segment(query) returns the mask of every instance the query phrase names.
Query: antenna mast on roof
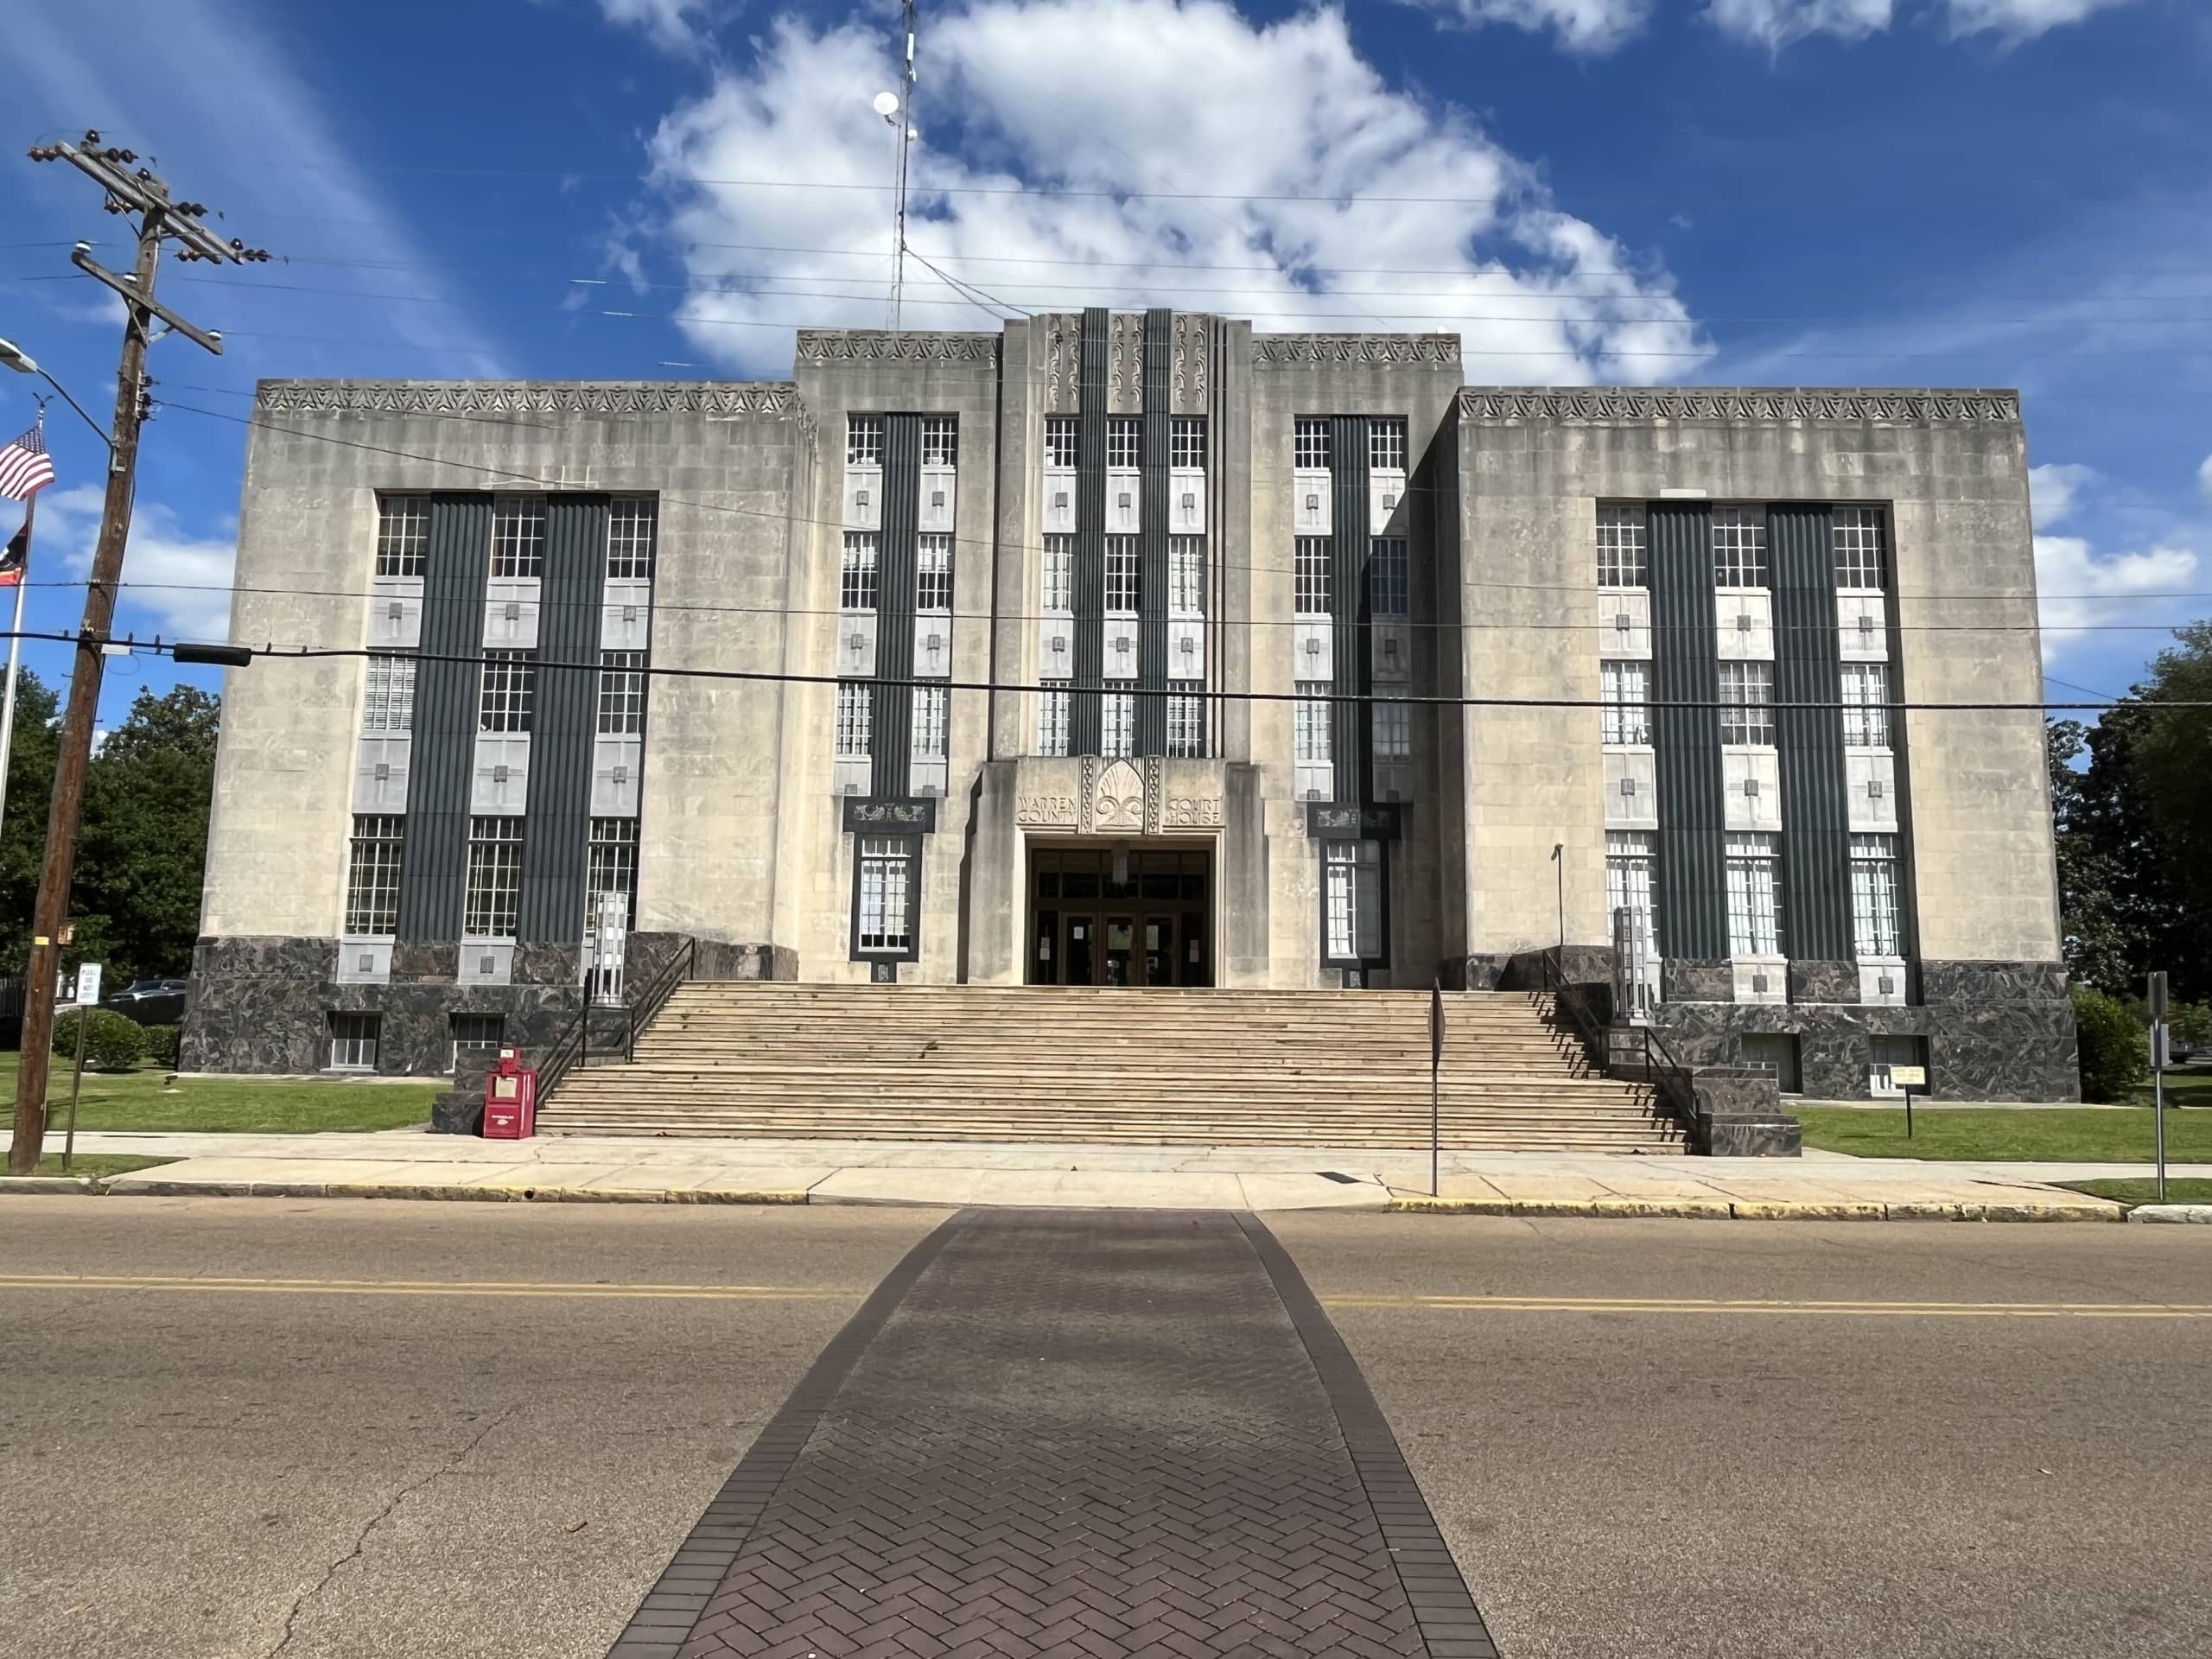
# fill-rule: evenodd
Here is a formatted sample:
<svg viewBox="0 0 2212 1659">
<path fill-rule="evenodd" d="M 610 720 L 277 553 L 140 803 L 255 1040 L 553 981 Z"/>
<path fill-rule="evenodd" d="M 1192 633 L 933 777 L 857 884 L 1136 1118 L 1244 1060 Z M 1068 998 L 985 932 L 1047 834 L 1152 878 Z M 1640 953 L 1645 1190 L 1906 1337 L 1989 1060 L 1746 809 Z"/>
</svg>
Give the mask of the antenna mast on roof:
<svg viewBox="0 0 2212 1659">
<path fill-rule="evenodd" d="M 890 302 L 890 326 L 895 331 L 900 327 L 905 259 L 907 249 L 905 237 L 911 144 L 918 133 L 912 121 L 912 92 L 916 79 L 917 0 L 901 0 L 904 23 L 905 51 L 901 93 L 880 92 L 874 100 L 875 110 L 899 129 L 894 225 L 894 274 Z"/>
</svg>

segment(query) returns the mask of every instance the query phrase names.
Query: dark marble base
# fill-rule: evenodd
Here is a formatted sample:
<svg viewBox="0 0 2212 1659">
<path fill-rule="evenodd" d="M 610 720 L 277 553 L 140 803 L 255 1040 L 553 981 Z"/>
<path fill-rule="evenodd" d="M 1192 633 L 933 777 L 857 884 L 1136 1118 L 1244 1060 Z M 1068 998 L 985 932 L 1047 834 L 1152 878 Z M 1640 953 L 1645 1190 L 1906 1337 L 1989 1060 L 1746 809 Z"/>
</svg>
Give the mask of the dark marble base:
<svg viewBox="0 0 2212 1659">
<path fill-rule="evenodd" d="M 1699 1120 L 1700 1149 L 1705 1155 L 1720 1157 L 1796 1157 L 1802 1154 L 1802 1125 L 1797 1118 L 1784 1115 L 1770 1119 L 1736 1118 Z"/>
<path fill-rule="evenodd" d="M 328 1027 L 321 988 L 336 973 L 339 945 L 334 938 L 204 937 L 195 946 L 191 987 L 180 1041 L 181 1071 L 256 1073 L 300 1073 L 318 1071 L 327 1058 Z"/>
<path fill-rule="evenodd" d="M 1729 961 L 1673 957 L 1661 958 L 1661 997 L 1667 1002 L 1703 1002 L 1733 1003 L 1734 995 L 1733 969 Z"/>
<path fill-rule="evenodd" d="M 442 1092 L 434 1099 L 430 1130 L 435 1134 L 476 1135 L 480 1134 L 484 1107 L 481 1088 L 474 1091 L 457 1090 Z"/>
<path fill-rule="evenodd" d="M 1858 1005 L 1861 994 L 1859 970 L 1857 962 L 1793 958 L 1788 967 L 1788 994 L 1791 1002 Z"/>
<path fill-rule="evenodd" d="M 1764 1070 L 1716 1068 L 1698 1071 L 1693 1078 L 1696 1150 L 1711 1156 L 1798 1156 L 1802 1151 L 1802 1128 L 1797 1120 L 1783 1110 L 1775 1077 Z"/>
</svg>

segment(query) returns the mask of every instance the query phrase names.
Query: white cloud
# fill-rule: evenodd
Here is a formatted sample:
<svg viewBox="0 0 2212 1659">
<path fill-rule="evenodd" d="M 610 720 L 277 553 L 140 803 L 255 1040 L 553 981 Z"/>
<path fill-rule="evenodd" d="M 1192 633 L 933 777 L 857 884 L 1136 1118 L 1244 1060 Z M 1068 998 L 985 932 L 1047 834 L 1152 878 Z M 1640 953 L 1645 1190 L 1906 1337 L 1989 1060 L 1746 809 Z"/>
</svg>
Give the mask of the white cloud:
<svg viewBox="0 0 2212 1659">
<path fill-rule="evenodd" d="M 1583 52 L 1605 52 L 1613 49 L 1644 26 L 1655 0 L 1411 0 L 1415 3 L 1453 14 L 1470 26 L 1508 24 L 1535 31 L 1550 29 L 1567 50 Z"/>
<path fill-rule="evenodd" d="M 1459 332 L 1472 380 L 1655 380 L 1688 372 L 1709 354 L 1663 272 L 1624 276 L 1635 253 L 1557 207 L 1536 171 L 1488 138 L 1463 111 L 1391 88 L 1355 50 L 1341 13 L 1314 10 L 1262 27 L 1214 0 L 978 0 L 961 11 L 932 11 L 922 64 L 908 242 L 936 265 L 1014 307 L 1034 311 L 1157 303 L 1249 317 L 1260 330 Z M 709 91 L 670 114 L 652 142 L 656 181 L 690 279 L 686 331 L 702 353 L 755 371 L 783 372 L 792 323 L 881 327 L 887 323 L 894 136 L 868 100 L 896 80 L 888 33 L 855 22 L 823 29 L 786 16 L 773 23 L 749 67 L 718 72 Z M 997 317 L 909 260 L 906 327 L 992 328 Z M 747 247 L 849 251 L 775 254 L 772 278 Z M 806 179 L 815 188 L 752 188 L 732 180 Z M 1189 191 L 1197 180 L 1206 198 L 1116 194 Z"/>
<path fill-rule="evenodd" d="M 600 0 L 601 10 L 611 23 L 640 29 L 656 44 L 671 51 L 680 51 L 702 43 L 702 27 L 709 0 Z"/>
<path fill-rule="evenodd" d="M 2098 11 L 2126 3 L 2128 0 L 1947 0 L 1948 29 L 1954 36 L 1984 31 L 2024 41 L 2057 27 L 2081 21 Z"/>
<path fill-rule="evenodd" d="M 2053 528 L 2072 512 L 2085 491 L 2100 477 L 2094 468 L 2076 464 L 2046 464 L 2031 467 L 2029 475 L 2032 520 L 2038 530 Z"/>
<path fill-rule="evenodd" d="M 229 633 L 236 543 L 234 524 L 221 537 L 198 537 L 185 532 L 175 512 L 162 504 L 141 502 L 136 507 L 126 547 L 117 632 L 160 632 L 165 639 L 226 639 Z M 50 569 L 58 556 L 60 569 L 79 582 L 88 575 L 102 508 L 103 486 L 86 483 L 64 491 L 41 491 L 32 558 L 41 569 Z"/>
<path fill-rule="evenodd" d="M 1978 34 L 1993 34 L 2008 41 L 2024 41 L 2125 3 L 2128 0 L 1928 0 L 1916 5 L 1910 0 L 1710 0 L 1704 16 L 1723 31 L 1775 48 L 1819 33 L 1850 41 L 1889 29 L 1898 17 L 1938 19 L 1953 38 Z"/>
<path fill-rule="evenodd" d="M 2099 557 L 2085 537 L 2038 535 L 2033 539 L 2037 575 L 2044 659 L 2047 664 L 2088 626 L 2171 622 L 2173 603 L 2139 596 L 2186 589 L 2199 567 L 2198 556 L 2185 549 L 2160 545 L 2147 550 Z"/>
<path fill-rule="evenodd" d="M 2201 491 L 2209 505 L 2212 505 L 2212 455 L 2209 455 L 2204 462 L 2201 464 L 2198 473 L 2198 480 Z"/>
</svg>

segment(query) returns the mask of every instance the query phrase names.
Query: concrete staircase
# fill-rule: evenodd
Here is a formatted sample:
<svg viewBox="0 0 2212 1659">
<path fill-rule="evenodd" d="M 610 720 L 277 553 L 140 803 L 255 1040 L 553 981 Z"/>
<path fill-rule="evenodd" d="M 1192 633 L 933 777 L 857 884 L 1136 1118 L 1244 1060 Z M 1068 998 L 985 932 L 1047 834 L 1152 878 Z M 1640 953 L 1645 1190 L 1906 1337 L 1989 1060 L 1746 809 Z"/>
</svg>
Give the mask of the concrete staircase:
<svg viewBox="0 0 2212 1659">
<path fill-rule="evenodd" d="M 1427 1146 L 1429 1136 L 1429 997 L 1427 992 L 1170 990 L 691 982 L 679 986 L 638 1043 L 635 1063 L 598 1062 L 569 1073 L 538 1115 L 543 1133 L 1402 1148 Z M 1680 1128 L 1655 1111 L 1649 1089 L 1592 1075 L 1580 1042 L 1554 1025 L 1549 998 L 1515 993 L 1449 993 L 1440 1100 L 1443 1146 L 1463 1150 L 1683 1152 Z"/>
</svg>

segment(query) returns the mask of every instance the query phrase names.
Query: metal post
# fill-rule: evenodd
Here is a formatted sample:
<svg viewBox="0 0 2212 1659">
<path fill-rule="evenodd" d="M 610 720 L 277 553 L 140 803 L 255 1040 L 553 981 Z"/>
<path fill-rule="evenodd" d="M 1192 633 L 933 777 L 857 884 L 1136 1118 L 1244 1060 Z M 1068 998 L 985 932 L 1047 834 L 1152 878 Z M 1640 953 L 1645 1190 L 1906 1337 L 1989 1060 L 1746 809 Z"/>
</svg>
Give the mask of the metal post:
<svg viewBox="0 0 2212 1659">
<path fill-rule="evenodd" d="M 78 1007 L 79 1019 L 75 1046 L 74 1065 L 62 1165 L 64 1175 L 70 1173 L 73 1157 L 73 1141 L 84 1065 L 90 1009 L 80 1002 Z"/>
<path fill-rule="evenodd" d="M 1440 976 L 1433 978 L 1432 995 L 1431 1140 L 1432 1143 L 1432 1198 L 1440 1198 L 1440 1056 L 1443 1035 L 1443 1011 Z"/>
<path fill-rule="evenodd" d="M 0 701 L 0 821 L 3 821 L 16 704 L 21 641 L 37 496 L 35 492 L 26 505 L 26 514 L 22 529 L 25 543 L 24 560 L 16 575 L 15 601 L 7 665 L 4 699 Z M 41 399 L 40 425 L 42 430 L 43 403 Z"/>
<path fill-rule="evenodd" d="M 2154 1120 L 2156 1127 L 2156 1198 L 2160 1205 L 2167 1202 L 2166 1139 L 2163 1099 L 2163 1064 L 2166 1049 L 2164 1027 L 2162 1021 L 2153 1031 Z"/>
</svg>

